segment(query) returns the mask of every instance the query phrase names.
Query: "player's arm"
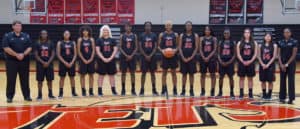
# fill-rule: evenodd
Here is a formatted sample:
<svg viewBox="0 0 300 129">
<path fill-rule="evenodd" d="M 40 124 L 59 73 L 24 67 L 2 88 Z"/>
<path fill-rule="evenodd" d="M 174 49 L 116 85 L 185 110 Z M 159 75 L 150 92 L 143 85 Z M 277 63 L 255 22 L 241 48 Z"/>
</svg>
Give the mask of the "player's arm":
<svg viewBox="0 0 300 129">
<path fill-rule="evenodd" d="M 258 54 L 257 58 L 261 66 L 265 65 L 262 60 L 261 55 L 262 57 L 261 52 L 261 45 L 259 45 L 258 48 Z"/>
<path fill-rule="evenodd" d="M 236 52 L 237 54 L 236 50 L 237 46 L 236 48 L 236 43 L 234 41 L 234 47 L 233 56 L 228 63 L 229 64 L 233 63 L 234 62 L 236 57 Z"/>
<path fill-rule="evenodd" d="M 267 63 L 267 66 L 269 66 L 276 60 L 277 56 L 277 53 L 276 55 L 278 48 L 276 44 L 274 44 L 274 48 L 273 55 L 272 59 Z"/>
<path fill-rule="evenodd" d="M 179 38 L 178 47 L 179 52 L 180 56 L 184 61 L 185 59 L 185 58 L 183 54 L 182 47 L 182 40 L 183 34 L 181 34 Z"/>
<path fill-rule="evenodd" d="M 242 57 L 240 53 L 240 46 L 241 42 L 239 41 L 236 47 L 237 53 L 237 57 L 239 61 L 243 63 L 244 61 L 242 58 Z"/>
<path fill-rule="evenodd" d="M 94 38 L 91 38 L 92 51 L 90 59 L 89 58 L 88 63 L 92 62 L 95 56 L 95 45 L 96 47 Z"/>
<path fill-rule="evenodd" d="M 140 53 L 145 57 L 147 56 L 143 48 L 142 47 L 142 40 L 140 36 L 139 44 L 138 45 Z"/>
<path fill-rule="evenodd" d="M 82 62 L 87 62 L 87 60 L 83 57 L 80 47 L 81 49 L 82 38 L 78 38 L 77 43 L 77 52 L 80 59 L 84 61 Z"/>
<path fill-rule="evenodd" d="M 179 42 L 179 38 L 178 33 L 175 33 L 176 41 L 176 43 L 175 43 L 177 47 L 175 48 L 174 53 L 177 53 L 179 47 L 178 46 Z"/>
<path fill-rule="evenodd" d="M 296 57 L 298 49 L 297 45 L 298 46 L 297 44 L 299 43 L 295 41 L 296 42 L 294 47 L 293 48 L 292 56 L 290 57 L 286 65 L 288 65 L 294 61 Z"/>
<path fill-rule="evenodd" d="M 26 49 L 23 54 L 25 55 L 23 56 L 25 56 L 29 55 L 32 50 L 32 42 L 29 35 L 26 36 L 27 40 L 27 44 L 30 44 Z"/>
<path fill-rule="evenodd" d="M 136 46 L 134 50 L 130 56 L 132 57 L 137 53 L 138 49 L 138 41 L 136 33 L 134 36 L 135 36 L 135 46 Z"/>
<path fill-rule="evenodd" d="M 118 51 L 118 47 L 116 46 L 113 47 L 113 52 L 110 58 L 109 57 L 110 62 L 116 55 Z"/>
<path fill-rule="evenodd" d="M 163 33 L 160 33 L 158 40 L 158 50 L 163 53 L 163 49 L 161 48 L 161 44 Z"/>
<path fill-rule="evenodd" d="M 52 49 L 51 54 L 51 56 L 47 63 L 48 64 L 50 64 L 54 59 L 55 55 L 55 51 L 56 50 Z"/>
<path fill-rule="evenodd" d="M 217 53 L 218 56 L 217 57 L 219 62 L 220 62 L 221 65 L 224 65 L 225 61 L 224 63 L 221 59 L 220 53 L 221 55 L 221 49 L 219 45 L 218 44 L 217 51 L 218 55 Z M 219 44 L 221 44 L 220 42 Z"/>
<path fill-rule="evenodd" d="M 120 52 L 126 57 L 130 56 L 126 54 L 122 48 L 123 43 L 122 39 L 123 35 L 121 33 L 120 38 L 119 42 L 120 40 L 119 48 Z"/>
<path fill-rule="evenodd" d="M 207 58 L 210 59 L 214 56 L 217 50 L 217 39 L 218 38 L 214 37 L 213 40 L 214 47 L 212 52 L 209 54 Z"/>
<path fill-rule="evenodd" d="M 203 37 L 200 37 L 199 46 L 199 52 L 202 59 L 206 58 L 204 56 L 204 54 L 202 50 L 202 43 Z"/>
<path fill-rule="evenodd" d="M 57 44 L 56 51 L 58 53 L 56 53 L 59 60 L 65 65 L 69 64 L 62 58 L 61 53 L 61 43 L 59 40 Z"/>
<path fill-rule="evenodd" d="M 73 58 L 70 64 L 72 65 L 70 66 L 74 65 L 75 61 L 76 61 L 77 53 L 76 47 L 76 43 L 73 41 L 72 43 L 74 44 L 73 47 L 74 45 L 73 50 L 74 48 L 74 53 Z"/>
<path fill-rule="evenodd" d="M 195 34 L 195 47 L 196 47 L 193 52 L 191 57 L 189 58 L 192 59 L 196 56 L 196 55 L 199 48 L 199 38 L 198 34 Z"/>
<path fill-rule="evenodd" d="M 47 63 L 43 61 L 40 57 L 38 53 L 38 49 L 37 51 L 38 48 L 36 48 L 35 52 L 34 50 L 35 59 L 42 64 L 43 64 Z"/>
<path fill-rule="evenodd" d="M 99 38 L 97 41 L 96 50 L 97 51 L 95 51 L 97 55 L 100 59 L 104 61 L 106 59 L 103 55 L 100 49 L 100 42 L 101 42 Z"/>
<path fill-rule="evenodd" d="M 258 51 L 258 45 L 256 41 L 254 41 L 254 46 L 255 46 L 254 50 L 254 54 L 250 61 L 248 62 L 252 62 L 251 63 L 255 61 L 257 57 Z"/>
</svg>

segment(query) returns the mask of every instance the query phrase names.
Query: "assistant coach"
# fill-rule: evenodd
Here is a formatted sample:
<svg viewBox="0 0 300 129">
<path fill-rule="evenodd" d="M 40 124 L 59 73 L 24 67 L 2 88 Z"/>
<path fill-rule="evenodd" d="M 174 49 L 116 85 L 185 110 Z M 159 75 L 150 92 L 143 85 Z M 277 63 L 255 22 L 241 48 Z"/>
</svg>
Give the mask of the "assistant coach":
<svg viewBox="0 0 300 129">
<path fill-rule="evenodd" d="M 31 96 L 30 98 L 29 77 L 29 55 L 32 49 L 32 43 L 28 34 L 21 32 L 22 30 L 22 23 L 19 21 L 15 21 L 12 23 L 12 27 L 13 31 L 5 34 L 5 35 L 2 42 L 3 43 L 3 47 L 6 57 L 6 66 L 7 86 L 6 90 L 7 102 L 11 103 L 13 99 L 15 93 L 15 89 L 16 81 L 17 74 L 19 74 L 20 84 L 21 82 L 21 88 L 23 95 L 25 101 L 32 101 Z"/>
</svg>

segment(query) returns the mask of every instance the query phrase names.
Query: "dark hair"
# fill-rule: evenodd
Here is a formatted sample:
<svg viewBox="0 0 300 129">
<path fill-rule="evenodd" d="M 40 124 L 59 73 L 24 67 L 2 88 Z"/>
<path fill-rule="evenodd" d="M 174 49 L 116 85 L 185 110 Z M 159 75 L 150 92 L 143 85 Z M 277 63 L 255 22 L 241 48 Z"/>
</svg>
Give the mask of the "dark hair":
<svg viewBox="0 0 300 129">
<path fill-rule="evenodd" d="M 92 37 L 92 28 L 90 26 L 84 25 L 86 26 L 81 26 L 79 29 L 79 33 L 80 37 L 83 37 L 83 33 L 84 31 L 88 31 L 88 36 L 91 37 Z"/>
<path fill-rule="evenodd" d="M 64 38 L 64 33 L 69 32 L 70 34 L 71 35 L 71 32 L 69 30 L 65 30 L 64 32 L 63 30 L 63 40 Z M 71 36 L 69 38 L 69 40 L 71 40 Z"/>
<path fill-rule="evenodd" d="M 214 36 L 214 32 L 212 28 L 210 27 L 212 26 L 207 25 L 206 27 L 205 25 L 203 32 L 203 36 L 205 36 L 205 30 L 207 27 L 210 31 L 210 35 L 213 36 Z"/>
<path fill-rule="evenodd" d="M 125 21 L 124 26 L 128 26 L 131 27 L 132 26 L 130 22 L 126 22 Z"/>
<path fill-rule="evenodd" d="M 191 21 L 187 21 L 186 20 L 185 25 L 189 24 L 193 25 Z M 185 33 L 187 31 L 185 26 L 184 31 Z M 192 31 L 193 33 L 193 30 Z"/>
<path fill-rule="evenodd" d="M 272 44 L 273 43 L 273 39 L 272 32 L 266 32 L 264 36 L 264 37 L 268 35 L 270 35 L 271 39 L 270 43 Z M 266 42 L 264 38 L 264 44 Z"/>
<path fill-rule="evenodd" d="M 229 31 L 230 33 L 229 41 L 230 40 L 232 39 L 231 32 L 230 28 L 229 27 L 225 27 L 223 32 L 222 41 L 225 41 L 224 33 L 225 31 Z"/>
<path fill-rule="evenodd" d="M 246 30 L 249 30 L 250 32 L 250 36 L 249 41 L 252 48 L 253 48 L 254 44 L 254 39 L 252 34 L 252 30 L 249 28 L 245 28 L 243 32 L 243 37 L 242 35 L 241 41 L 240 48 L 243 48 L 245 44 L 245 39 L 244 34 Z"/>
<path fill-rule="evenodd" d="M 16 20 L 12 22 L 12 24 L 13 26 L 17 24 L 22 24 L 22 22 L 18 20 Z"/>
<path fill-rule="evenodd" d="M 144 27 L 147 23 L 148 24 L 152 25 L 152 22 L 150 21 L 146 21 L 145 23 L 144 21 Z"/>
<path fill-rule="evenodd" d="M 293 37 L 293 32 L 289 27 L 285 27 L 283 30 L 283 33 L 286 29 L 287 30 L 291 33 L 291 37 Z M 283 37 L 284 37 L 284 36 L 283 35 Z"/>
<path fill-rule="evenodd" d="M 41 30 L 39 34 L 38 43 L 41 43 L 42 39 L 42 32 L 47 32 L 47 37 L 46 42 L 49 43 L 50 42 L 48 32 L 48 31 L 44 29 L 42 30 Z"/>
</svg>

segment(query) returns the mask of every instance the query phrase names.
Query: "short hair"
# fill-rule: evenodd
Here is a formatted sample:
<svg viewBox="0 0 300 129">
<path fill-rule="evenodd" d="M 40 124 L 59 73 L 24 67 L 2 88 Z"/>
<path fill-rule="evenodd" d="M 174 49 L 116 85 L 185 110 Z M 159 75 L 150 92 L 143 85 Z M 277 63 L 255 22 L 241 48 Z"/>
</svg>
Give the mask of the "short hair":
<svg viewBox="0 0 300 129">
<path fill-rule="evenodd" d="M 146 21 L 145 23 L 144 21 L 144 27 L 147 23 L 148 24 L 152 25 L 152 22 L 150 21 Z"/>
<path fill-rule="evenodd" d="M 22 24 L 22 22 L 18 20 L 14 20 L 12 23 L 13 26 L 17 24 Z"/>
</svg>

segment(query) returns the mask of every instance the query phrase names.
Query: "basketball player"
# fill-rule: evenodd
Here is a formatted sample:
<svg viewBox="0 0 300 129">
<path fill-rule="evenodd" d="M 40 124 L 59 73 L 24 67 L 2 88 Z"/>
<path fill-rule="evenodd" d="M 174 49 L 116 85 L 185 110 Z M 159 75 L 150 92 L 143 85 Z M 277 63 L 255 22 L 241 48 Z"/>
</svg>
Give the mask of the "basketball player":
<svg viewBox="0 0 300 129">
<path fill-rule="evenodd" d="M 65 77 L 67 73 L 70 79 L 71 88 L 73 97 L 77 97 L 78 95 L 76 94 L 75 87 L 75 78 L 74 80 L 75 72 L 75 64 L 77 52 L 76 49 L 75 41 L 73 41 L 70 39 L 71 33 L 70 35 L 70 31 L 66 30 L 63 34 L 63 40 L 59 41 L 58 40 L 56 51 L 57 49 L 57 56 L 59 60 L 59 74 L 60 78 L 59 85 L 60 86 L 59 90 L 59 94 L 58 98 L 61 99 L 63 98 L 63 90 Z"/>
<path fill-rule="evenodd" d="M 29 69 L 30 65 L 29 64 L 30 60 L 29 59 L 29 55 L 32 49 L 32 43 L 30 37 L 27 33 L 22 32 L 22 23 L 19 21 L 15 21 L 12 23 L 12 27 L 13 31 L 5 34 L 2 41 L 2 46 L 4 50 L 6 57 L 5 63 L 6 67 L 6 79 L 7 77 L 6 91 L 7 103 L 12 103 L 14 95 L 15 95 L 15 89 L 17 74 L 19 74 L 19 81 L 20 79 L 22 93 L 25 101 L 32 101 L 31 96 L 30 98 L 29 77 Z"/>
<path fill-rule="evenodd" d="M 295 99 L 295 80 L 296 60 L 296 56 L 298 49 L 298 42 L 296 39 L 292 38 L 292 33 L 290 28 L 285 28 L 283 31 L 283 33 L 284 39 L 280 40 L 278 44 L 279 48 L 278 50 L 280 71 L 280 97 L 279 95 L 280 102 L 284 103 L 286 98 L 286 81 L 288 77 L 288 89 L 289 99 L 288 104 L 293 104 L 293 102 Z"/>
<path fill-rule="evenodd" d="M 167 77 L 166 79 L 167 75 L 168 69 L 172 69 L 171 70 L 173 85 L 173 95 L 176 96 L 177 96 L 177 80 L 176 69 L 178 66 L 178 58 L 176 54 L 178 50 L 177 46 L 178 40 L 178 34 L 173 31 L 172 28 L 173 25 L 171 21 L 167 21 L 165 24 L 165 31 L 161 33 L 160 32 L 158 43 L 159 43 L 158 48 L 159 50 L 162 54 L 163 55 L 162 60 L 162 64 L 161 66 L 163 70 L 162 71 L 162 90 L 161 94 L 164 96 L 165 95 L 167 95 L 167 83 L 166 85 Z M 171 48 L 173 51 L 173 57 L 169 58 L 165 57 L 165 51 L 167 48 Z"/>
<path fill-rule="evenodd" d="M 155 81 L 155 72 L 157 68 L 157 64 L 156 60 L 155 55 L 157 48 L 157 37 L 155 33 L 151 32 L 151 28 L 152 24 L 150 21 L 148 21 L 144 23 L 145 28 L 145 32 L 144 32 L 140 35 L 139 42 L 140 42 L 139 49 L 142 55 L 141 58 L 141 69 L 142 73 L 141 80 L 141 87 L 139 95 L 142 96 L 144 95 L 144 87 L 146 78 L 146 74 L 149 70 L 151 75 L 152 89 L 152 94 L 155 96 L 159 95 L 158 94 L 156 90 Z"/>
<path fill-rule="evenodd" d="M 101 27 L 99 37 L 96 42 L 96 53 L 99 58 L 98 60 L 97 58 L 97 73 L 99 74 L 98 83 L 98 96 L 103 96 L 102 88 L 103 84 L 104 75 L 109 75 L 110 84 L 111 86 L 111 90 L 113 95 L 117 95 L 116 89 L 115 86 L 115 79 L 114 75 L 116 74 L 116 63 L 114 58 L 118 50 L 117 44 L 115 40 L 112 37 L 112 35 L 110 27 L 107 25 L 105 25 Z"/>
<path fill-rule="evenodd" d="M 253 78 L 255 75 L 255 61 L 257 57 L 257 47 L 258 49 L 257 43 L 258 42 L 254 41 L 250 28 L 246 28 L 244 31 L 243 37 L 242 37 L 241 41 L 238 42 L 237 47 L 237 57 L 239 61 L 238 64 L 238 75 L 240 78 L 239 84 L 240 86 L 240 94 L 239 98 L 242 99 L 243 99 L 244 95 L 244 87 L 245 77 L 247 77 L 248 81 L 248 86 L 249 90 L 248 95 L 250 99 L 253 99 Z"/>
<path fill-rule="evenodd" d="M 54 79 L 53 60 L 55 56 L 55 47 L 48 37 L 48 32 L 45 30 L 41 30 L 39 38 L 35 46 L 35 50 L 36 68 L 36 79 L 38 82 L 38 95 L 37 99 L 38 101 L 42 100 L 42 89 L 44 78 L 46 78 L 48 87 L 48 95 L 49 99 L 55 99 L 52 92 L 52 82 Z"/>
<path fill-rule="evenodd" d="M 201 56 L 200 63 L 201 81 L 201 95 L 199 96 L 205 96 L 205 82 L 207 70 L 208 69 L 210 74 L 211 80 L 211 87 L 210 96 L 215 96 L 215 92 L 216 76 L 216 70 L 217 62 L 216 58 L 217 44 L 217 38 L 213 36 L 213 34 L 212 30 L 210 26 L 206 26 L 204 32 L 204 36 L 200 37 L 200 58 Z"/>
<path fill-rule="evenodd" d="M 131 95 L 135 96 L 136 95 L 135 88 L 135 77 L 136 63 L 135 54 L 137 53 L 138 47 L 137 40 L 138 42 L 137 37 L 133 32 L 132 34 L 132 26 L 129 24 L 131 23 L 126 23 L 125 26 L 125 33 L 123 33 L 120 37 L 120 50 L 121 54 L 120 59 L 120 69 L 122 73 L 121 80 L 122 86 L 121 95 L 123 95 L 123 97 L 126 93 L 125 83 L 126 79 L 126 73 L 128 69 L 129 69 L 131 77 Z"/>
<path fill-rule="evenodd" d="M 190 96 L 194 96 L 193 83 L 194 85 L 194 74 L 195 74 L 197 70 L 196 65 L 195 55 L 197 54 L 199 38 L 198 34 L 194 33 L 192 29 L 192 23 L 191 21 L 187 21 L 185 24 L 185 32 L 180 35 L 179 44 L 178 43 L 179 53 L 181 58 L 180 63 L 180 71 L 182 74 L 182 91 L 180 95 L 183 96 L 185 96 L 186 88 L 187 74 L 189 74 L 190 88 L 190 92 L 189 90 Z"/>
<path fill-rule="evenodd" d="M 219 70 L 219 90 L 218 97 L 222 97 L 223 93 L 223 82 L 225 75 L 227 75 L 229 79 L 230 91 L 230 97 L 232 98 L 236 97 L 234 95 L 234 78 L 233 80 L 234 73 L 234 69 L 236 54 L 236 50 L 235 41 L 231 40 L 230 29 L 226 28 L 224 31 L 223 36 L 223 41 L 222 39 L 219 43 L 218 52 Z"/>
<path fill-rule="evenodd" d="M 82 91 L 82 96 L 86 96 L 85 81 L 85 77 L 87 73 L 89 77 L 89 94 L 90 96 L 94 96 L 93 91 L 93 85 L 94 79 L 93 75 L 95 71 L 95 65 L 94 61 L 95 51 L 95 42 L 93 38 L 92 37 L 92 29 L 88 26 L 82 26 L 80 29 L 80 36 L 77 41 L 77 48 L 79 60 L 79 66 L 80 80 Z"/>
<path fill-rule="evenodd" d="M 274 62 L 276 58 L 277 52 L 277 45 L 273 43 L 272 36 L 272 34 L 271 33 L 267 33 L 264 38 L 264 43 L 258 46 L 258 59 L 260 64 L 259 71 L 259 78 L 261 82 L 263 95 L 262 98 L 265 99 L 271 99 L 273 86 L 273 82 L 275 81 L 275 64 Z M 266 84 L 268 81 L 268 93 L 266 93 Z"/>
</svg>

